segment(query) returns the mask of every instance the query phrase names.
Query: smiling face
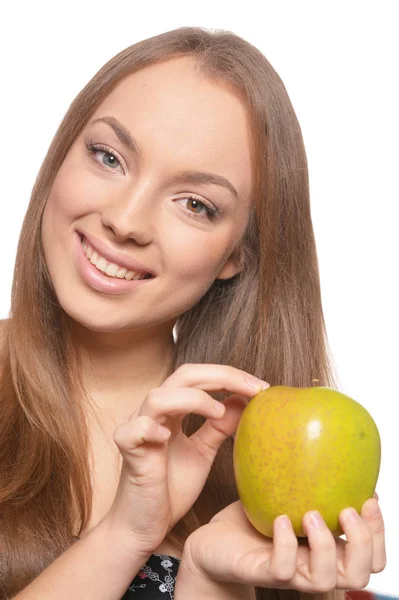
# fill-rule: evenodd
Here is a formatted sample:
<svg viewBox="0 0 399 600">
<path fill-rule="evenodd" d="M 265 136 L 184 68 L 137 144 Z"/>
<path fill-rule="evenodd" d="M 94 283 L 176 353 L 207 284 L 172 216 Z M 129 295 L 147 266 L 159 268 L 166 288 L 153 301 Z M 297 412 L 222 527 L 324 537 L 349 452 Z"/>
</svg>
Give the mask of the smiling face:
<svg viewBox="0 0 399 600">
<path fill-rule="evenodd" d="M 42 237 L 46 261 L 60 304 L 73 319 L 91 330 L 113 332 L 171 323 L 198 302 L 217 278 L 230 278 L 239 271 L 238 265 L 229 257 L 244 231 L 249 212 L 252 183 L 249 127 L 245 106 L 237 94 L 225 84 L 212 82 L 196 71 L 191 57 L 182 57 L 142 69 L 120 82 L 97 109 L 70 149 L 56 177 L 43 214 Z M 130 287 L 120 295 L 97 290 L 82 274 L 81 245 L 77 230 L 102 242 L 105 247 L 146 266 L 156 274 L 155 278 Z M 201 172 L 218 176 L 212 183 L 208 176 L 182 176 L 182 172 Z M 125 132 L 125 144 L 112 126 L 119 123 Z M 133 144 L 126 144 L 126 129 L 130 134 Z"/>
</svg>

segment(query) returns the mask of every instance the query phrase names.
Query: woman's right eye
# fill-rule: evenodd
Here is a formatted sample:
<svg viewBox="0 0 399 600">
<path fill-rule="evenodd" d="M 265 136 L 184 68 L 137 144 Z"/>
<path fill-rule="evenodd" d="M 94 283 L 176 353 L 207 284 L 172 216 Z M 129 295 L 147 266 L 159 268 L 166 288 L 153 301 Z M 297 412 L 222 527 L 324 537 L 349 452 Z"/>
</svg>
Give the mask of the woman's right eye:
<svg viewBox="0 0 399 600">
<path fill-rule="evenodd" d="M 94 144 L 90 141 L 86 141 L 86 147 L 92 158 L 95 162 L 101 166 L 115 170 L 118 165 L 122 167 L 120 159 L 117 157 L 116 153 L 106 146 L 99 144 Z M 104 155 L 102 158 L 101 163 L 99 163 L 98 157 L 98 153 L 102 153 Z M 104 159 L 112 162 L 105 163 Z"/>
</svg>

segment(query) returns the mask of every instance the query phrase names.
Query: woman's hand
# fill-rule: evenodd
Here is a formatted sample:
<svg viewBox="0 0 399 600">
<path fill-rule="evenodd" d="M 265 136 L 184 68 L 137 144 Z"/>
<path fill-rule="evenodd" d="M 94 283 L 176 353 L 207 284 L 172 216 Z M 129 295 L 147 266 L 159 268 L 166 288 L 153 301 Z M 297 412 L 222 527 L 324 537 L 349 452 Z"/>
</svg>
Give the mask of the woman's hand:
<svg viewBox="0 0 399 600">
<path fill-rule="evenodd" d="M 249 522 L 240 501 L 236 501 L 215 515 L 210 522 L 194 531 L 186 541 L 177 579 L 175 595 L 177 600 L 194 585 L 208 593 L 212 591 L 212 581 L 215 585 L 215 598 L 234 598 L 233 587 L 228 588 L 231 596 L 220 594 L 221 582 L 237 582 L 243 598 L 243 588 L 248 592 L 256 586 L 269 588 L 294 589 L 309 593 L 327 592 L 334 589 L 357 590 L 364 588 L 369 582 L 370 574 L 382 571 L 386 564 L 384 522 L 378 507 L 378 498 L 376 494 L 363 504 L 360 515 L 355 511 L 355 520 L 349 520 L 350 509 L 344 509 L 338 517 L 347 540 L 333 536 L 323 520 L 320 527 L 313 526 L 308 512 L 302 521 L 309 539 L 298 542 L 289 520 L 286 528 L 280 516 L 274 522 L 273 539 L 262 535 Z"/>
<path fill-rule="evenodd" d="M 113 504 L 103 520 L 104 526 L 118 533 L 122 542 L 145 556 L 153 552 L 172 528 L 190 509 L 198 497 L 206 481 L 214 459 L 222 442 L 235 431 L 248 399 L 260 391 L 261 382 L 247 373 L 231 366 L 208 364 L 184 364 L 165 380 L 159 388 L 152 389 L 138 410 L 114 431 L 114 440 L 123 457 L 120 480 Z M 184 434 L 181 427 L 182 420 L 189 412 L 205 416 L 207 420 L 190 438 Z M 230 391 L 235 392 L 222 403 L 214 400 L 207 391 Z M 258 388 L 251 387 L 250 380 L 258 383 Z"/>
</svg>

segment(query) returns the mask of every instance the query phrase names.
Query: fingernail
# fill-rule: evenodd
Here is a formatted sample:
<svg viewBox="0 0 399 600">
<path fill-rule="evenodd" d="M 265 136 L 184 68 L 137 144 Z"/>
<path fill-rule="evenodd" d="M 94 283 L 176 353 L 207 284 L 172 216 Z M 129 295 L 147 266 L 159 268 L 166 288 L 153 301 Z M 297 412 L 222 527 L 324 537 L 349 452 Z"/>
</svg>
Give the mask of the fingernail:
<svg viewBox="0 0 399 600">
<path fill-rule="evenodd" d="M 214 409 L 215 413 L 219 416 L 224 415 L 226 408 L 226 406 L 220 402 L 216 401 L 214 405 Z"/>
<path fill-rule="evenodd" d="M 290 527 L 290 520 L 288 516 L 286 515 L 280 515 L 277 519 L 277 524 L 279 528 L 284 529 L 289 529 Z"/>
<path fill-rule="evenodd" d="M 266 389 L 270 387 L 270 384 L 268 382 L 261 380 L 259 381 L 261 381 L 262 389 Z"/>
<path fill-rule="evenodd" d="M 246 381 L 254 392 L 259 391 L 266 389 L 271 385 L 265 381 L 255 378 L 248 377 L 247 376 Z"/>
<path fill-rule="evenodd" d="M 318 529 L 323 529 L 325 528 L 325 524 L 319 512 L 317 511 L 310 511 L 308 517 L 309 521 L 308 521 L 313 528 Z"/>
</svg>

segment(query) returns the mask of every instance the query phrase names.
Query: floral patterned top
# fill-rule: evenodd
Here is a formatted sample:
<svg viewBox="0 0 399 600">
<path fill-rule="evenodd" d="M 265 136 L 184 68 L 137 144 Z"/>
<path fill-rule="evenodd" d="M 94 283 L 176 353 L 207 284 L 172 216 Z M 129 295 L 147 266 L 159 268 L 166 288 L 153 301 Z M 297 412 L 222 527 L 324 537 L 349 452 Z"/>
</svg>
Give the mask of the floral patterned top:
<svg viewBox="0 0 399 600">
<path fill-rule="evenodd" d="M 138 573 L 121 599 L 122 600 L 139 600 L 143 599 L 156 600 L 173 600 L 174 596 L 174 588 L 178 570 L 180 563 L 180 559 L 176 557 L 162 554 L 152 554 L 145 564 L 143 565 Z"/>
</svg>

